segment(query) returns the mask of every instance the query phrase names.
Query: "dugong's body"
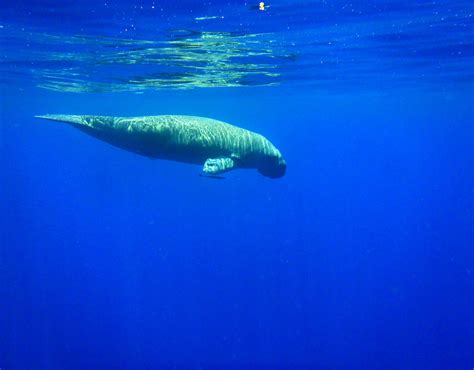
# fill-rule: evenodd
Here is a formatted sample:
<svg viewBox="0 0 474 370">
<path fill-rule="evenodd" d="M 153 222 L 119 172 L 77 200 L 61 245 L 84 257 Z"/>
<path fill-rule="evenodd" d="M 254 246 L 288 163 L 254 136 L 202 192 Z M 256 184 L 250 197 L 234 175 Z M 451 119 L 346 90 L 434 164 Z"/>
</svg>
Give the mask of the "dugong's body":
<svg viewBox="0 0 474 370">
<path fill-rule="evenodd" d="M 214 119 L 190 116 L 169 115 L 136 117 L 120 117 L 76 115 L 45 115 L 36 117 L 50 120 L 66 122 L 95 137 L 116 146 L 151 158 L 164 159 L 197 164 L 203 164 L 203 171 L 207 174 L 217 174 L 237 168 L 255 168 L 265 176 L 273 178 L 283 177 L 286 170 L 286 163 L 280 152 L 271 142 L 261 135 Z"/>
</svg>

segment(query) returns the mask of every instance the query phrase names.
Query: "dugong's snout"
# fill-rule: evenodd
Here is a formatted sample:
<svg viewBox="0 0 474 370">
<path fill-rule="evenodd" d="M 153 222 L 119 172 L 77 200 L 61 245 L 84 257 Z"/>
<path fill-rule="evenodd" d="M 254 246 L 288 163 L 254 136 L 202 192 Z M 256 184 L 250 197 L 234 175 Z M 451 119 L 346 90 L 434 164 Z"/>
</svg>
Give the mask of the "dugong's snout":
<svg viewBox="0 0 474 370">
<path fill-rule="evenodd" d="M 264 161 L 261 162 L 257 169 L 263 175 L 267 177 L 274 178 L 279 178 L 284 176 L 286 172 L 286 166 L 287 168 L 286 162 L 283 157 L 280 156 L 276 157 L 272 157 L 268 158 Z"/>
</svg>

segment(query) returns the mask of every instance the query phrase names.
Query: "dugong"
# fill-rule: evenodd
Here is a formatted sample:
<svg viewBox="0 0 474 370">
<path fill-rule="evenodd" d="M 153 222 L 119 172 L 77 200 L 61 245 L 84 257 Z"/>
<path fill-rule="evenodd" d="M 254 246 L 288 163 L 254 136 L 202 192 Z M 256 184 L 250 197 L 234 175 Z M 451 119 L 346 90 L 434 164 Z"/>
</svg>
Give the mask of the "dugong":
<svg viewBox="0 0 474 370">
<path fill-rule="evenodd" d="M 169 115 L 134 117 L 123 117 L 80 115 L 42 115 L 34 117 L 55 121 L 65 122 L 101 140 L 123 149 L 154 159 L 163 159 L 203 165 L 203 172 L 208 175 L 214 175 L 239 168 L 255 168 L 264 176 L 272 178 L 282 177 L 286 171 L 286 163 L 280 152 L 270 141 L 260 134 L 220 121 L 208 118 L 179 115 Z"/>
</svg>

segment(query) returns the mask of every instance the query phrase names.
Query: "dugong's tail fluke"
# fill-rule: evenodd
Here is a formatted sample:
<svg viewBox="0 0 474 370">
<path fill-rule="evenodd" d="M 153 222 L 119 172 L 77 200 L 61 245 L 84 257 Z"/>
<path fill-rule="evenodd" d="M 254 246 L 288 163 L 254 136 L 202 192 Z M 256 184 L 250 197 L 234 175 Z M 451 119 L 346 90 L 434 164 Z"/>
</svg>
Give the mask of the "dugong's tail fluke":
<svg viewBox="0 0 474 370">
<path fill-rule="evenodd" d="M 81 124 L 83 123 L 83 116 L 77 115 L 64 115 L 52 114 L 49 114 L 45 115 L 38 115 L 33 117 L 43 119 L 54 121 L 57 121 L 70 123 Z"/>
<path fill-rule="evenodd" d="M 119 120 L 113 117 L 105 116 L 81 115 L 68 115 L 50 114 L 45 115 L 39 115 L 34 117 L 37 118 L 48 120 L 68 123 L 81 129 L 108 130 L 108 129 L 113 130 L 117 128 L 121 128 L 123 129 L 126 125 L 115 125 Z"/>
</svg>

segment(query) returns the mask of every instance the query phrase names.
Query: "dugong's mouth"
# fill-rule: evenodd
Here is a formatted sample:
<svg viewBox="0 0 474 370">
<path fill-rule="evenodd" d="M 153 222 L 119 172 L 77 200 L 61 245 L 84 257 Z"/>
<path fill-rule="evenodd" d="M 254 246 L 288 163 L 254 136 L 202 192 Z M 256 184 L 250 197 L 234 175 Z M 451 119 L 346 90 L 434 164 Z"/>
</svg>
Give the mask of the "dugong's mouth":
<svg viewBox="0 0 474 370">
<path fill-rule="evenodd" d="M 286 166 L 287 168 L 286 161 L 281 157 L 277 157 L 267 161 L 263 163 L 258 167 L 258 171 L 263 175 L 270 178 L 279 178 L 284 176 L 286 172 Z"/>
</svg>

